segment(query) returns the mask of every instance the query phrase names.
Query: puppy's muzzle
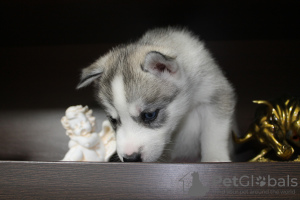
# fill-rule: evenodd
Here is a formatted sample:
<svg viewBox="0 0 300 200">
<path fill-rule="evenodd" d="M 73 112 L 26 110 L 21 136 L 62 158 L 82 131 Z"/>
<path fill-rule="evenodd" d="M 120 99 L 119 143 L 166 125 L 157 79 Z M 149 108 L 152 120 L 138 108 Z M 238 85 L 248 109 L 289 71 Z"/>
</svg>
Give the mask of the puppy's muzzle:
<svg viewBox="0 0 300 200">
<path fill-rule="evenodd" d="M 134 153 L 130 155 L 126 155 L 123 157 L 123 161 L 126 162 L 142 162 L 141 154 L 139 153 Z"/>
</svg>

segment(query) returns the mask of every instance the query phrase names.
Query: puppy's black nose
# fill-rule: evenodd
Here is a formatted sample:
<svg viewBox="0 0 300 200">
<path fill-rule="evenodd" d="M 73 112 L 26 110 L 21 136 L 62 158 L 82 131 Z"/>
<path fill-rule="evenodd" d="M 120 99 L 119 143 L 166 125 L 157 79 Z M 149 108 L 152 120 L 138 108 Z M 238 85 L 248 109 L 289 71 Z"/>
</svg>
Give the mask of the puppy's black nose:
<svg viewBox="0 0 300 200">
<path fill-rule="evenodd" d="M 125 155 L 125 157 L 123 157 L 123 161 L 126 162 L 142 162 L 141 154 L 139 153 L 134 153 L 130 155 Z"/>
</svg>

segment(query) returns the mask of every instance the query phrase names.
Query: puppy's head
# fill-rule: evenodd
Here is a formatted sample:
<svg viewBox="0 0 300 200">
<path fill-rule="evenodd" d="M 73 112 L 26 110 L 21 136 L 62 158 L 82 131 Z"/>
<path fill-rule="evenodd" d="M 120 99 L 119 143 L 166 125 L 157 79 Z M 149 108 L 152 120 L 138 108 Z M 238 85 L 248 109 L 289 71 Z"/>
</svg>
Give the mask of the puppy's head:
<svg viewBox="0 0 300 200">
<path fill-rule="evenodd" d="M 117 151 L 119 156 L 122 161 L 136 161 L 151 162 L 155 161 L 161 156 L 165 146 L 170 140 L 170 136 L 183 113 L 186 108 L 185 99 L 181 94 L 180 87 L 183 77 L 183 72 L 176 61 L 176 57 L 165 53 L 156 49 L 142 48 L 130 48 L 129 46 L 115 49 L 102 57 L 89 67 L 83 70 L 81 80 L 77 88 L 83 87 L 93 82 L 96 88 L 96 95 L 99 102 L 104 106 L 107 116 L 116 132 L 117 142 Z"/>
</svg>

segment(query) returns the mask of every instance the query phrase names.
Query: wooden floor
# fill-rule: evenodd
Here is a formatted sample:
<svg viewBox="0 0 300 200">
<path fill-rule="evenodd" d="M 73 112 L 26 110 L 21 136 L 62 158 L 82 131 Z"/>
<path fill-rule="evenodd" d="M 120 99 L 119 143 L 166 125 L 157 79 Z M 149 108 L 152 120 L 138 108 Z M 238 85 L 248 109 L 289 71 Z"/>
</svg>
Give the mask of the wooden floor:
<svg viewBox="0 0 300 200">
<path fill-rule="evenodd" d="M 300 172 L 299 171 L 300 164 L 276 163 L 278 164 L 266 163 L 222 163 L 216 164 L 212 163 L 198 164 L 165 164 L 143 163 L 125 163 L 121 164 L 101 163 L 76 163 L 38 162 L 1 162 L 0 180 L 1 182 L 0 197 L 4 199 L 114 199 L 226 199 L 299 199 L 300 188 L 299 183 Z M 289 168 L 289 173 L 287 173 L 287 168 Z M 196 190 L 192 189 L 196 186 Z"/>
</svg>

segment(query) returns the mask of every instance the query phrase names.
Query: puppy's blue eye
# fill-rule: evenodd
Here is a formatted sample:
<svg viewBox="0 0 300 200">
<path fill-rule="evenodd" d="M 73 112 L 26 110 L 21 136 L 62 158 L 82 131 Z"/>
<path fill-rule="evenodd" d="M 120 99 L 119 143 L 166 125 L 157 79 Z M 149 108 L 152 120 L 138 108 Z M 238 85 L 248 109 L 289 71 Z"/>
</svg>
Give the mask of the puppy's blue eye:
<svg viewBox="0 0 300 200">
<path fill-rule="evenodd" d="M 155 120 L 157 118 L 159 110 L 157 109 L 156 111 L 152 112 L 146 112 L 142 113 L 141 117 L 144 122 L 151 122 Z"/>
<path fill-rule="evenodd" d="M 145 119 L 152 120 L 156 117 L 156 112 L 151 112 L 153 113 L 145 113 Z"/>
</svg>

